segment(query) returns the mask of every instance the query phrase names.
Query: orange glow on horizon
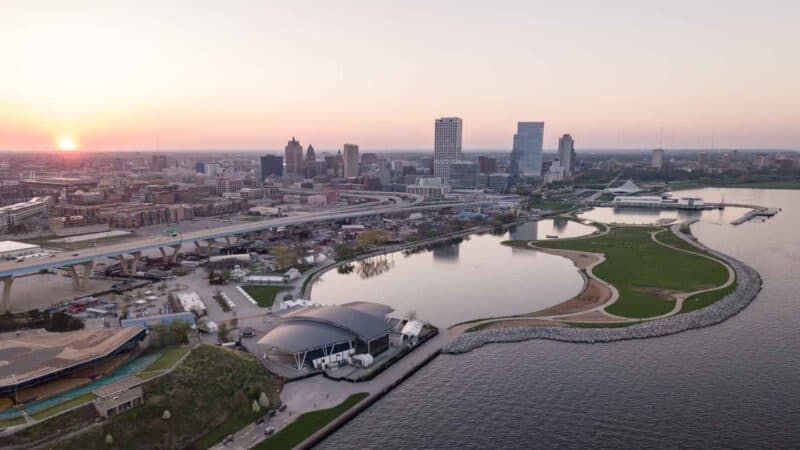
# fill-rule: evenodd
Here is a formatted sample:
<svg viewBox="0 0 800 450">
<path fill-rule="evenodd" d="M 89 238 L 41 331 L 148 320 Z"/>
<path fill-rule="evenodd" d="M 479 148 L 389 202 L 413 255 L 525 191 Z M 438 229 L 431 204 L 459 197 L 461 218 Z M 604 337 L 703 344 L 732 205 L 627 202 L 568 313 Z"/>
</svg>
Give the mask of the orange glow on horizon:
<svg viewBox="0 0 800 450">
<path fill-rule="evenodd" d="M 77 150 L 78 145 L 75 139 L 72 136 L 66 135 L 60 137 L 58 141 L 57 147 L 60 151 L 67 152 Z"/>
</svg>

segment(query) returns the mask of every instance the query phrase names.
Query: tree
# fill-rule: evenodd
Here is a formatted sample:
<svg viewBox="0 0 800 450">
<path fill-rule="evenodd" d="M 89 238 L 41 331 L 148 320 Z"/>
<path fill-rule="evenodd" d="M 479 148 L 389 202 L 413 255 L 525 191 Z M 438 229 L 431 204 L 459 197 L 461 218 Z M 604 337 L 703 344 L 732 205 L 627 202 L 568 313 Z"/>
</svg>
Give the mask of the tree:
<svg viewBox="0 0 800 450">
<path fill-rule="evenodd" d="M 272 248 L 270 252 L 275 258 L 279 268 L 282 269 L 288 268 L 292 266 L 297 263 L 298 257 L 297 251 L 293 248 L 284 245 L 280 245 Z"/>
<path fill-rule="evenodd" d="M 223 322 L 219 324 L 217 333 L 219 338 L 220 342 L 226 342 L 230 331 L 230 329 L 227 323 Z"/>
<path fill-rule="evenodd" d="M 258 401 L 261 407 L 267 410 L 270 406 L 270 401 L 267 395 L 262 391 L 260 394 Z"/>
<path fill-rule="evenodd" d="M 373 246 L 385 244 L 388 240 L 388 233 L 383 230 L 373 229 L 371 230 L 365 230 L 358 234 L 357 241 L 358 246 L 365 249 Z"/>
</svg>

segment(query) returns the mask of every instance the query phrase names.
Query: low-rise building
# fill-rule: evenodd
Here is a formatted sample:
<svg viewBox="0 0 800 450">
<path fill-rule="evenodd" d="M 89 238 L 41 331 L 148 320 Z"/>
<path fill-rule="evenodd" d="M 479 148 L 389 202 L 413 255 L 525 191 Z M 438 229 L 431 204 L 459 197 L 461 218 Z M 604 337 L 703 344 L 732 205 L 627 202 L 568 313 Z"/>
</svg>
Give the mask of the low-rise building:
<svg viewBox="0 0 800 450">
<path fill-rule="evenodd" d="M 143 398 L 144 394 L 142 384 L 144 381 L 134 376 L 129 376 L 118 381 L 101 387 L 93 391 L 95 398 L 93 403 L 98 413 L 103 417 L 109 417 L 119 414 L 139 405 L 143 404 Z"/>
<path fill-rule="evenodd" d="M 42 253 L 41 247 L 37 245 L 14 241 L 0 241 L 0 260 L 5 259 L 13 259 Z"/>
</svg>

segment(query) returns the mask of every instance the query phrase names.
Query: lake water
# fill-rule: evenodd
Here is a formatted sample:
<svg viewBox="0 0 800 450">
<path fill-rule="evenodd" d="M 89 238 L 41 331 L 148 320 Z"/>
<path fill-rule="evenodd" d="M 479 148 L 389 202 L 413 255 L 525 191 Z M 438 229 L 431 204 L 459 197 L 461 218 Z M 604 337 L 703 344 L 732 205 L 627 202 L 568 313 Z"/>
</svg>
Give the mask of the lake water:
<svg viewBox="0 0 800 450">
<path fill-rule="evenodd" d="M 523 224 L 500 236 L 491 234 L 473 235 L 463 240 L 439 244 L 431 248 L 412 253 L 396 252 L 367 259 L 353 264 L 351 273 L 343 273 L 339 270 L 331 270 L 320 277 L 313 286 L 310 298 L 323 304 L 337 304 L 352 301 L 374 301 L 387 304 L 395 308 L 397 315 L 402 316 L 411 311 L 416 312 L 418 318 L 443 326 L 479 318 L 531 312 L 557 304 L 576 295 L 583 288 L 583 280 L 572 263 L 561 257 L 500 245 L 502 241 L 510 239 L 543 239 L 547 236 L 573 237 L 592 233 L 596 229 L 576 222 L 549 219 Z"/>
<path fill-rule="evenodd" d="M 784 208 L 779 215 L 767 221 L 731 226 L 728 220 L 705 220 L 693 226 L 693 232 L 703 242 L 746 262 L 762 273 L 764 290 L 748 308 L 720 325 L 660 338 L 604 344 L 575 344 L 540 341 L 489 345 L 464 355 L 441 355 L 320 445 L 325 449 L 463 448 L 546 448 L 550 447 L 663 448 L 793 448 L 800 444 L 800 270 L 800 191 L 729 189 L 705 189 L 686 193 L 715 201 L 724 194 L 726 201 Z M 536 290 L 540 286 L 530 285 L 525 289 Z"/>
</svg>

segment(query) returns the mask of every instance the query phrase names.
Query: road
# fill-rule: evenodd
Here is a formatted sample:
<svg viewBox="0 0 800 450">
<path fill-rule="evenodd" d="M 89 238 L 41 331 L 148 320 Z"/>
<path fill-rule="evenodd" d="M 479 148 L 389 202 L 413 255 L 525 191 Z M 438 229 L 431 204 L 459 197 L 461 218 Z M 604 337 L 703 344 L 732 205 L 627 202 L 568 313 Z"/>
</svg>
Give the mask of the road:
<svg viewBox="0 0 800 450">
<path fill-rule="evenodd" d="M 33 258 L 18 262 L 0 261 L 0 278 L 20 276 L 38 272 L 43 269 L 48 269 L 85 263 L 98 259 L 180 245 L 186 242 L 190 242 L 227 237 L 262 231 L 276 227 L 312 223 L 383 214 L 405 213 L 446 208 L 459 208 L 483 206 L 494 204 L 492 200 L 485 201 L 453 203 L 432 205 L 392 206 L 364 209 L 364 208 L 328 211 L 316 213 L 304 213 L 292 216 L 245 223 L 180 234 L 176 236 L 160 236 L 146 237 L 138 240 L 84 249 L 76 252 L 66 252 L 49 257 Z"/>
</svg>

